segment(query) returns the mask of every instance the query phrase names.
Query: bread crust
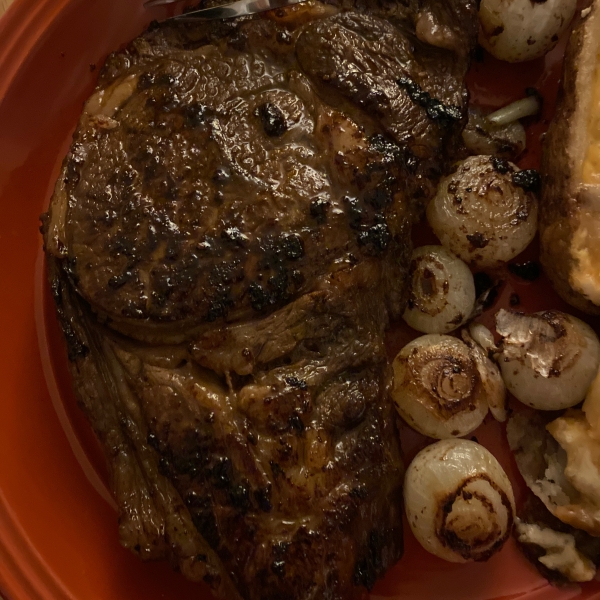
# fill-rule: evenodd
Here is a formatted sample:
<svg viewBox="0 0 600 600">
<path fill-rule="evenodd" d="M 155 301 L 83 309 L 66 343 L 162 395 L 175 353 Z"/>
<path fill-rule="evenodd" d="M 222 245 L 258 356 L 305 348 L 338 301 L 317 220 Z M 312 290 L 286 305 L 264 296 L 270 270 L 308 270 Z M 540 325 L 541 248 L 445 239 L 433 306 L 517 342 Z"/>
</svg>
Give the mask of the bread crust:
<svg viewBox="0 0 600 600">
<path fill-rule="evenodd" d="M 600 210 L 600 186 L 583 185 L 581 178 L 582 165 L 587 150 L 589 113 L 592 96 L 592 83 L 595 75 L 600 36 L 600 0 L 591 0 L 583 11 L 581 20 L 574 29 L 565 56 L 563 77 L 557 100 L 557 110 L 546 137 L 541 165 L 542 187 L 540 207 L 540 225 L 541 263 L 560 296 L 573 306 L 589 314 L 600 314 L 600 307 L 572 286 L 572 275 L 577 266 L 577 260 L 572 251 L 573 238 L 581 220 L 588 213 L 590 196 L 598 197 L 598 210 Z"/>
</svg>

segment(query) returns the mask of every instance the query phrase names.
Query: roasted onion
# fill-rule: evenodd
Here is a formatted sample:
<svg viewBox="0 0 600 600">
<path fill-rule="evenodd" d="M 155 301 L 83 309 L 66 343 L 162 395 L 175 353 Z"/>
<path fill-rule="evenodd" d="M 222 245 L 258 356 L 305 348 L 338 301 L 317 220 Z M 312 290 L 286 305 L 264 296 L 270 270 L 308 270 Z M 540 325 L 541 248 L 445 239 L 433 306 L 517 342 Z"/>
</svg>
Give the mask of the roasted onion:
<svg viewBox="0 0 600 600">
<path fill-rule="evenodd" d="M 515 513 L 514 497 L 510 481 L 500 465 L 490 452 L 475 442 L 464 440 L 443 440 L 427 447 L 418 454 L 407 469 L 404 486 L 405 507 L 409 524 L 416 538 L 427 551 L 451 562 L 484 561 L 501 548 L 511 532 Z"/>
<path fill-rule="evenodd" d="M 569 24 L 575 12 L 577 0 L 481 0 L 479 14 L 481 26 L 480 39 L 481 45 L 497 58 L 510 62 L 520 62 L 540 57 L 555 46 L 561 34 Z"/>
<path fill-rule="evenodd" d="M 563 415 L 552 421 L 548 413 L 538 412 L 534 414 L 514 413 L 507 424 L 507 438 L 519 470 L 527 485 L 553 515 L 568 525 L 585 531 L 595 537 L 600 537 L 600 444 L 582 410 L 569 408 Z"/>
<path fill-rule="evenodd" d="M 410 268 L 411 288 L 408 304 L 403 316 L 406 323 L 418 331 L 426 333 L 448 333 L 464 324 L 473 310 L 475 299 L 475 287 L 472 273 L 463 261 L 441 246 L 422 246 L 413 252 Z"/>
<path fill-rule="evenodd" d="M 533 94 L 504 106 L 490 114 L 485 118 L 489 123 L 498 127 L 506 126 L 515 122 L 519 119 L 535 115 L 540 111 L 541 105 L 537 96 Z"/>
<path fill-rule="evenodd" d="M 467 435 L 482 423 L 488 411 L 488 393 L 492 390 L 493 397 L 491 403 L 499 407 L 503 406 L 504 398 L 494 387 L 493 381 L 499 379 L 497 372 L 495 376 L 486 372 L 488 365 L 478 357 L 474 356 L 474 351 L 457 338 L 445 335 L 429 334 L 413 340 L 402 349 L 393 361 L 394 380 L 392 396 L 400 415 L 416 431 L 433 438 L 442 439 Z M 489 367 L 496 368 L 490 361 Z"/>
<path fill-rule="evenodd" d="M 493 353 L 497 351 L 492 332 L 482 324 L 473 322 L 469 326 L 468 330 L 471 337 L 482 349 L 488 353 Z"/>
<path fill-rule="evenodd" d="M 559 410 L 574 406 L 583 400 L 597 372 L 600 361 L 600 343 L 592 328 L 579 319 L 559 311 L 546 311 L 529 315 L 514 313 L 501 309 L 496 316 L 496 329 L 502 337 L 501 353 L 499 362 L 503 378 L 508 389 L 517 399 L 527 405 L 540 410 Z"/>
<path fill-rule="evenodd" d="M 521 154 L 526 147 L 526 133 L 522 124 L 516 119 L 508 123 L 497 124 L 491 121 L 477 109 L 470 108 L 468 122 L 463 131 L 462 136 L 465 145 L 471 154 L 480 155 L 491 155 L 509 160 L 514 160 Z"/>
<path fill-rule="evenodd" d="M 537 200 L 532 190 L 536 188 L 538 181 L 537 173 L 530 171 L 520 171 L 514 164 L 489 156 L 472 156 L 460 163 L 455 172 L 441 182 L 436 195 L 427 207 L 427 218 L 434 232 L 443 245 L 467 263 L 478 268 L 495 267 L 511 259 L 524 250 L 534 237 L 537 226 Z"/>
<path fill-rule="evenodd" d="M 469 350 L 471 356 L 477 367 L 483 388 L 486 401 L 492 414 L 496 420 L 502 422 L 506 421 L 507 415 L 507 397 L 505 385 L 498 367 L 495 363 L 490 360 L 486 352 L 489 347 L 488 336 L 482 332 L 484 329 L 491 338 L 492 333 L 482 325 L 473 325 L 467 330 L 462 330 L 462 337 Z M 478 343 L 477 338 L 484 339 Z"/>
</svg>

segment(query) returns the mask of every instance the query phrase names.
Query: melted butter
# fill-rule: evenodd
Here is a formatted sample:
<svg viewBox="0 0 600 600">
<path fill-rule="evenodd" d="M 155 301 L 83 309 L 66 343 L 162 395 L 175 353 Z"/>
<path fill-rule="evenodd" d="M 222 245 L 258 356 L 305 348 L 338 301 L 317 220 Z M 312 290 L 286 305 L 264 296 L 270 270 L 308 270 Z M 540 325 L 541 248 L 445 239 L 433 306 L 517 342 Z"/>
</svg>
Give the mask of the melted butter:
<svg viewBox="0 0 600 600">
<path fill-rule="evenodd" d="M 597 58 L 597 66 L 594 78 L 592 96 L 592 103 L 590 113 L 590 119 L 588 127 L 589 139 L 589 143 L 585 160 L 584 159 L 582 176 L 584 184 L 600 184 L 600 54 Z"/>
<path fill-rule="evenodd" d="M 571 255 L 575 263 L 570 276 L 570 283 L 573 288 L 595 304 L 600 305 L 600 270 L 598 266 L 600 262 L 600 214 L 594 211 L 581 208 L 578 217 L 579 221 L 573 235 L 571 250 Z M 583 185 L 600 185 L 600 53 L 597 57 L 597 65 L 592 85 L 592 96 L 588 126 L 588 144 L 585 158 L 583 162 L 581 176 Z"/>
<path fill-rule="evenodd" d="M 600 215 L 591 211 L 582 210 L 579 219 L 579 223 L 573 235 L 571 253 L 577 264 L 571 274 L 571 283 L 574 288 L 582 293 L 593 303 L 600 305 L 600 270 L 598 266 L 600 262 Z M 597 175 L 600 184 L 600 137 L 597 148 L 599 159 Z M 590 168 L 591 163 L 586 158 L 586 165 L 583 169 Z"/>
</svg>

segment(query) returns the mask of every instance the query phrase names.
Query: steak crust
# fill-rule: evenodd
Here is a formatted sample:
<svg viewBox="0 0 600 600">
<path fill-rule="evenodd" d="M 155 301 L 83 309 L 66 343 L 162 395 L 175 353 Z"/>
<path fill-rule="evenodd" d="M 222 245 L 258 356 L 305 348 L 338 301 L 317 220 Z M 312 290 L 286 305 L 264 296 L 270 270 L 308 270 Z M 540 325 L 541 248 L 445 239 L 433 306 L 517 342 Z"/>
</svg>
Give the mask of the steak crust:
<svg viewBox="0 0 600 600">
<path fill-rule="evenodd" d="M 390 377 L 383 339 L 389 321 L 403 312 L 411 228 L 452 159 L 465 117 L 467 99 L 463 81 L 477 29 L 475 1 L 336 1 L 304 4 L 250 18 L 220 23 L 156 24 L 122 51 L 110 55 L 83 113 L 42 227 L 51 286 L 67 344 L 75 392 L 105 450 L 119 513 L 120 542 L 144 559 L 166 558 L 190 579 L 207 581 L 219 597 L 253 599 L 359 599 L 402 554 L 402 458 L 389 391 Z"/>
</svg>

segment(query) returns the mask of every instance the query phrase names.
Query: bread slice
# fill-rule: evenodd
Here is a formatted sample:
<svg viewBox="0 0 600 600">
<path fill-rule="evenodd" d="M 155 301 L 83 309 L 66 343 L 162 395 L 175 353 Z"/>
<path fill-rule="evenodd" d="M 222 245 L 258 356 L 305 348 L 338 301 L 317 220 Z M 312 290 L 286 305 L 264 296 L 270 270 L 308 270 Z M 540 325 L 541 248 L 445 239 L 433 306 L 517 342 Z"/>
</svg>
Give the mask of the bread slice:
<svg viewBox="0 0 600 600">
<path fill-rule="evenodd" d="M 600 71 L 599 67 L 600 33 L 600 0 L 591 0 L 589 7 L 583 10 L 581 20 L 574 30 L 565 57 L 564 74 L 559 95 L 556 114 L 546 137 L 542 162 L 542 195 L 540 206 L 541 261 L 559 294 L 572 305 L 591 314 L 600 314 Z"/>
</svg>

